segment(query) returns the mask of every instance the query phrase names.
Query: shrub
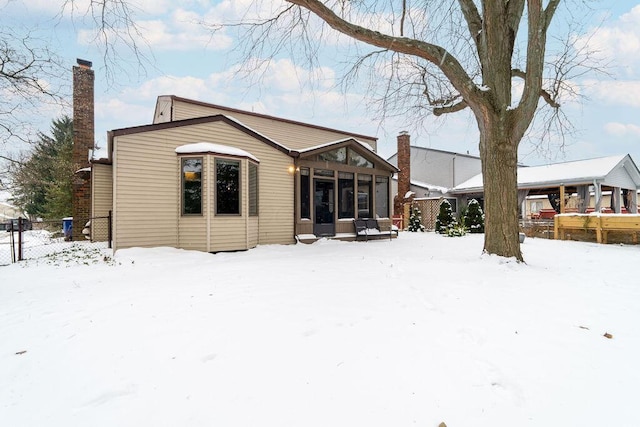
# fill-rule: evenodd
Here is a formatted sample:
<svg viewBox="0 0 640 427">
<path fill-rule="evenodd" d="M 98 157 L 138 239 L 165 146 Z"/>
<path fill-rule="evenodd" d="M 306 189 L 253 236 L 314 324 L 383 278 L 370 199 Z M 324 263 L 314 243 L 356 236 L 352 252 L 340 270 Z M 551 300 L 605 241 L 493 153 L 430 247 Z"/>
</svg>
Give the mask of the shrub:
<svg viewBox="0 0 640 427">
<path fill-rule="evenodd" d="M 450 204 L 445 198 L 440 205 L 440 209 L 436 221 L 435 227 L 435 231 L 442 234 L 446 234 L 449 227 L 457 223 L 453 215 L 452 209 Z"/>
<path fill-rule="evenodd" d="M 421 212 L 420 210 L 414 203 L 411 208 L 411 211 L 408 225 L 407 230 L 411 232 L 415 232 L 419 231 L 424 232 L 425 228 L 423 224 L 422 225 Z"/>
<path fill-rule="evenodd" d="M 449 237 L 458 237 L 463 236 L 467 234 L 467 229 L 462 225 L 456 223 L 452 225 L 451 225 L 447 228 L 445 236 Z"/>
<path fill-rule="evenodd" d="M 484 233 L 484 214 L 481 207 L 479 202 L 475 199 L 472 199 L 469 203 L 466 213 L 464 217 L 464 223 L 466 227 L 470 233 Z"/>
</svg>

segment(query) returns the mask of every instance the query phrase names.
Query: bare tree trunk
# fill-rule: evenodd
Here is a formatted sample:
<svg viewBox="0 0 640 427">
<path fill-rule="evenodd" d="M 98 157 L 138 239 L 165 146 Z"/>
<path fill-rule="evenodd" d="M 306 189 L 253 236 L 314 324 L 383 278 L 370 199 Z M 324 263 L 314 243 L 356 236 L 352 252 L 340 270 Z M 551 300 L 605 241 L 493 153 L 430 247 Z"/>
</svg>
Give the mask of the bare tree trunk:
<svg viewBox="0 0 640 427">
<path fill-rule="evenodd" d="M 523 258 L 520 248 L 519 237 L 518 205 L 517 194 L 517 150 L 518 144 L 510 139 L 511 129 L 508 122 L 510 115 L 506 112 L 501 115 L 494 114 L 483 117 L 480 126 L 480 150 L 482 167 L 484 191 L 485 231 L 484 252 L 507 257 L 513 257 L 522 262 Z"/>
</svg>

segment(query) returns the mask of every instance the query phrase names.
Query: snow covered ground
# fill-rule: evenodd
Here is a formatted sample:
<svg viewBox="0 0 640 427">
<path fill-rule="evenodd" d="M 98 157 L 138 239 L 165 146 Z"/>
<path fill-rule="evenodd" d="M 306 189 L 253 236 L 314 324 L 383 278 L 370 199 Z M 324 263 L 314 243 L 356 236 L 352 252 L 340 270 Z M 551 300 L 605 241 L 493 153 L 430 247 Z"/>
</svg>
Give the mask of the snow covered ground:
<svg viewBox="0 0 640 427">
<path fill-rule="evenodd" d="M 481 254 L 482 236 L 448 238 L 430 233 L 402 233 L 395 241 L 351 242 L 320 241 L 312 245 L 264 246 L 245 252 L 212 255 L 167 248 L 122 250 L 115 254 L 86 246 L 72 253 L 0 268 L 0 424 L 4 426 L 370 426 L 485 426 L 639 426 L 640 364 L 640 247 L 531 239 L 522 244 L 527 265 Z"/>
</svg>

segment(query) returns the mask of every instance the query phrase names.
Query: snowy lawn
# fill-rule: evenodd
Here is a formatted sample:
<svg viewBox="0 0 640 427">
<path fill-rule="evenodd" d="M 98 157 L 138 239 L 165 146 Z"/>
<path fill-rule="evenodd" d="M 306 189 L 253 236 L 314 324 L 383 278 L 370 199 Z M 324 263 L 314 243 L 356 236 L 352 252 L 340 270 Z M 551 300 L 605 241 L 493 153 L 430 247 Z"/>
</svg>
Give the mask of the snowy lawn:
<svg viewBox="0 0 640 427">
<path fill-rule="evenodd" d="M 528 238 L 522 246 L 527 265 L 481 254 L 482 236 L 448 238 L 430 233 L 401 233 L 397 240 L 353 243 L 321 241 L 312 245 L 264 246 L 245 252 L 214 255 L 166 248 L 121 250 L 112 259 L 108 250 L 87 250 L 78 259 L 60 256 L 0 268 L 0 426 L 324 426 L 436 427 L 443 421 L 448 427 L 513 426 L 640 426 L 640 280 L 638 274 L 640 248 Z"/>
</svg>

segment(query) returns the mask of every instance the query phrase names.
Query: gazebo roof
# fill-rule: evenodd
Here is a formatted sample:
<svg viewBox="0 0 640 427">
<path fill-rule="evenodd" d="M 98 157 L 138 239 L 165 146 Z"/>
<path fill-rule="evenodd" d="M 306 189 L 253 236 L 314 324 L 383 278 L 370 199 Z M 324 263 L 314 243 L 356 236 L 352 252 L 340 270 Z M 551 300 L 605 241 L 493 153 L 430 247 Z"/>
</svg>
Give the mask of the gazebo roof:
<svg viewBox="0 0 640 427">
<path fill-rule="evenodd" d="M 598 184 L 603 186 L 618 187 L 636 190 L 640 189 L 640 171 L 631 157 L 628 154 L 575 161 L 530 167 L 518 167 L 517 172 L 518 189 L 531 189 L 567 186 Z M 483 174 L 479 174 L 451 189 L 449 193 L 460 194 L 479 192 L 483 192 Z"/>
</svg>

